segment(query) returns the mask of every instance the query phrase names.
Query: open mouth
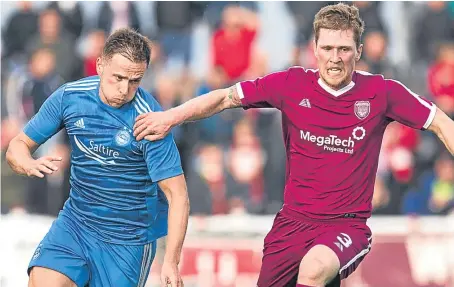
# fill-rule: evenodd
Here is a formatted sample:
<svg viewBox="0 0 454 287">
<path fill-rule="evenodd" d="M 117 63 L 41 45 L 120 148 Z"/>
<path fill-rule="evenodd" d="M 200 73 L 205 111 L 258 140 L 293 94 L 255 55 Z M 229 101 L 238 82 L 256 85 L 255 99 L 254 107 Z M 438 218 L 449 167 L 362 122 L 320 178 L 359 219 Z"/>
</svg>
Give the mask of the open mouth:
<svg viewBox="0 0 454 287">
<path fill-rule="evenodd" d="M 333 76 L 337 76 L 341 74 L 342 73 L 342 69 L 340 68 L 330 68 L 327 70 L 328 74 L 328 75 Z"/>
</svg>

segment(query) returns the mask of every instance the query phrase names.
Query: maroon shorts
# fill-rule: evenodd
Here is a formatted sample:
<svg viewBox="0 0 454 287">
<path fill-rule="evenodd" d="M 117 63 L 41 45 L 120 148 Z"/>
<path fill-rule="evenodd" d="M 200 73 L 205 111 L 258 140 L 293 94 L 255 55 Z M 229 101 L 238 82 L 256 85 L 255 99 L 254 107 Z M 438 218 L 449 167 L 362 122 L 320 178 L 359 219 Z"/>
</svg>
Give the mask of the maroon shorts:
<svg viewBox="0 0 454 287">
<path fill-rule="evenodd" d="M 275 218 L 272 229 L 265 238 L 264 245 L 262 264 L 257 286 L 260 287 L 294 287 L 296 284 L 300 263 L 302 259 L 313 246 L 321 244 L 330 247 L 337 255 L 340 262 L 340 268 L 339 275 L 334 281 L 339 282 L 329 286 L 340 286 L 340 281 L 350 275 L 358 266 L 365 256 L 370 251 L 371 245 L 371 231 L 365 222 L 350 219 L 327 222 L 314 221 L 297 219 L 289 215 L 284 211 L 280 211 Z"/>
</svg>

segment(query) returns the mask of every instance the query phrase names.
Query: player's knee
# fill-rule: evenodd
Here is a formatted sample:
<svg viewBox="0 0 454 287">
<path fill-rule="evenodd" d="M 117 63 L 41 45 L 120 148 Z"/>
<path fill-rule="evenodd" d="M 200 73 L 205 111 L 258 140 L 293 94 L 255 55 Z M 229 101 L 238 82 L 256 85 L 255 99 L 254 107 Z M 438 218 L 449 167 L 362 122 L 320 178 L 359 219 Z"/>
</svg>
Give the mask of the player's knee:
<svg viewBox="0 0 454 287">
<path fill-rule="evenodd" d="M 323 262 L 317 259 L 302 261 L 299 268 L 298 281 L 302 283 L 318 285 L 323 284 L 327 268 Z"/>
<path fill-rule="evenodd" d="M 336 254 L 329 248 L 325 246 L 321 245 L 317 245 L 311 249 L 301 261 L 299 269 L 298 278 L 298 283 L 303 284 L 317 286 L 324 286 L 334 279 L 338 273 L 339 269 L 339 261 Z"/>
</svg>

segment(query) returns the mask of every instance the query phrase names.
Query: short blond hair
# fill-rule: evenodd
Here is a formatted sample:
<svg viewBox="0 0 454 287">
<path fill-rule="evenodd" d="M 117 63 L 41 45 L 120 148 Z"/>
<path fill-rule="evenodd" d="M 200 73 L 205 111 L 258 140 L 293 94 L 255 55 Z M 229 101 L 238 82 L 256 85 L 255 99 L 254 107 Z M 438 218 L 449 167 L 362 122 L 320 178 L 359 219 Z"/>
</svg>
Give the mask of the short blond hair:
<svg viewBox="0 0 454 287">
<path fill-rule="evenodd" d="M 314 19 L 313 26 L 316 44 L 319 38 L 320 29 L 339 30 L 345 31 L 351 29 L 354 33 L 355 41 L 358 48 L 361 42 L 361 37 L 364 31 L 365 26 L 364 21 L 360 18 L 359 11 L 357 7 L 348 5 L 343 3 L 337 3 L 339 4 L 325 6 L 316 14 Z"/>
<path fill-rule="evenodd" d="M 104 59 L 109 60 L 116 54 L 119 54 L 123 56 L 134 63 L 146 62 L 147 68 L 150 63 L 152 45 L 150 40 L 136 31 L 130 28 L 126 27 L 127 28 L 121 28 L 113 32 L 107 39 L 104 46 L 103 50 L 102 55 Z"/>
</svg>

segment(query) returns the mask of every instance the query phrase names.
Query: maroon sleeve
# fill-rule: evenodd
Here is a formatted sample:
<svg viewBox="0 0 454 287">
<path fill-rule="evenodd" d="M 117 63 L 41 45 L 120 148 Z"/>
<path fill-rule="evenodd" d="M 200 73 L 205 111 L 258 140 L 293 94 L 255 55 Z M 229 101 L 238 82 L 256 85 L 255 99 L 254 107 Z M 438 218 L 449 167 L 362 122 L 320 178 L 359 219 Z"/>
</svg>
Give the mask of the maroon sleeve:
<svg viewBox="0 0 454 287">
<path fill-rule="evenodd" d="M 387 96 L 387 101 L 388 103 L 386 116 L 407 126 L 417 129 L 427 129 L 430 125 L 435 117 L 436 107 L 433 103 L 425 99 L 414 93 L 401 83 L 396 80 L 385 80 Z"/>
<path fill-rule="evenodd" d="M 270 74 L 252 81 L 245 81 L 237 83 L 236 87 L 243 106 L 245 109 L 252 108 L 267 108 L 274 107 L 281 110 L 282 93 L 288 83 L 289 70 L 286 70 Z"/>
</svg>

